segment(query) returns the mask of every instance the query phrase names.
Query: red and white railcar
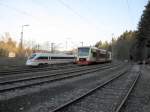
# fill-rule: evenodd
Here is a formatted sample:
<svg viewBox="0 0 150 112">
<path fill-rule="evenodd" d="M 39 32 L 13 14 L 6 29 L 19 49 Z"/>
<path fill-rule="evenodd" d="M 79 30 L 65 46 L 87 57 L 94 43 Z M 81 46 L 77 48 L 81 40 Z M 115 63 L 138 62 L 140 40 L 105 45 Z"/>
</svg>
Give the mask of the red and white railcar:
<svg viewBox="0 0 150 112">
<path fill-rule="evenodd" d="M 111 62 L 112 59 L 111 52 L 106 50 L 95 48 L 97 47 L 79 47 L 77 50 L 77 54 L 76 63 L 82 65 L 86 65 L 96 63 L 100 63 Z"/>
</svg>

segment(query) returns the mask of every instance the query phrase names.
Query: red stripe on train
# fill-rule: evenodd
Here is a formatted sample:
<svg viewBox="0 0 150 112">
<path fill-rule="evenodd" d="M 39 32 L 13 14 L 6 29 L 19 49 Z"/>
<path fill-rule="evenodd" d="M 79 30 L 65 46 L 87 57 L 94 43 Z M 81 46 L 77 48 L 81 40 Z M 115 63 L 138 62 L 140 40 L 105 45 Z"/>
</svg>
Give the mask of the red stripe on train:
<svg viewBox="0 0 150 112">
<path fill-rule="evenodd" d="M 94 62 L 90 61 L 77 61 L 77 64 L 84 65 L 92 64 Z"/>
</svg>

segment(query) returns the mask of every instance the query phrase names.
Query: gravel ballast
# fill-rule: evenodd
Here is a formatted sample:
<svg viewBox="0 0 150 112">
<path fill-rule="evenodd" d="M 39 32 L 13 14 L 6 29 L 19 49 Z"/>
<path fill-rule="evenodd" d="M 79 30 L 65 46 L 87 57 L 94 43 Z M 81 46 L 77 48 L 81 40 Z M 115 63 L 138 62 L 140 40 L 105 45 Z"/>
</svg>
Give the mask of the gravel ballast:
<svg viewBox="0 0 150 112">
<path fill-rule="evenodd" d="M 124 108 L 120 111 L 123 112 L 150 112 L 150 66 L 148 65 L 142 65 L 141 68 L 141 76 L 138 81 L 138 82 L 135 87 L 132 93 L 129 97 L 127 101 L 124 106 Z"/>
<path fill-rule="evenodd" d="M 115 112 L 115 111 L 119 105 L 123 98 L 124 98 L 135 79 L 138 75 L 139 68 L 140 67 L 136 66 L 128 73 L 127 73 L 120 77 L 114 80 L 101 88 L 90 94 L 82 99 L 78 100 L 78 101 L 73 103 L 58 111 L 55 112 Z M 137 69 L 137 71 L 133 70 L 136 69 Z"/>
<path fill-rule="evenodd" d="M 82 76 L 70 79 L 63 80 L 61 81 L 57 81 L 52 83 L 48 83 L 46 84 L 33 87 L 21 90 L 18 90 L 3 94 L 0 95 L 1 99 L 1 108 L 0 106 L 1 112 L 26 112 L 24 111 L 31 112 L 47 112 L 47 110 L 51 110 L 56 107 L 64 103 L 70 99 L 77 97 L 77 96 L 82 94 L 89 89 L 90 89 L 99 84 L 102 78 L 112 74 L 120 71 L 120 69 L 117 69 L 113 70 L 109 70 L 92 73 Z M 123 68 L 126 69 L 126 67 Z"/>
</svg>

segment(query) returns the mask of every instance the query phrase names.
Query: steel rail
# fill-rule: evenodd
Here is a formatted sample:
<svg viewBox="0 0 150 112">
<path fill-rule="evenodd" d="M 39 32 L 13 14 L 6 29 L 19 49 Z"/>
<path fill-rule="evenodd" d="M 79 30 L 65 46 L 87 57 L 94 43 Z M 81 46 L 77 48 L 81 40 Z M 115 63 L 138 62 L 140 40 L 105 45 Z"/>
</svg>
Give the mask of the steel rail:
<svg viewBox="0 0 150 112">
<path fill-rule="evenodd" d="M 119 105 L 115 110 L 115 112 L 119 112 L 128 98 L 134 87 L 137 82 L 139 77 L 140 77 L 141 73 L 142 72 L 139 72 L 132 84 L 130 88 L 125 96 Z"/>
<path fill-rule="evenodd" d="M 104 67 L 102 68 L 98 68 L 92 69 L 94 68 L 90 69 L 88 70 L 90 71 L 83 71 L 81 72 L 80 70 L 78 71 L 79 73 L 74 72 L 76 71 L 71 71 L 71 73 L 75 73 L 74 75 L 70 74 L 69 76 L 67 72 L 65 73 L 60 73 L 62 74 L 66 74 L 63 76 L 64 75 L 59 75 L 59 78 L 58 75 L 52 76 L 54 77 L 50 76 L 52 77 L 48 76 L 52 79 L 45 78 L 47 79 L 41 80 L 41 77 L 39 81 L 38 79 L 38 82 L 30 82 L 29 84 L 25 83 L 24 82 L 21 86 L 21 84 L 17 85 L 13 85 L 12 83 L 12 87 L 10 86 L 6 87 L 8 86 L 4 87 L 6 88 L 2 87 L 0 88 L 0 92 L 3 92 L 16 89 L 22 89 L 23 88 L 32 86 L 41 84 L 50 82 L 59 80 L 71 78 L 87 74 L 88 73 L 94 72 L 106 69 L 108 70 L 108 68 L 110 69 L 111 68 L 112 69 L 112 67 Z M 114 67 L 113 68 L 118 68 L 116 66 Z"/>
<path fill-rule="evenodd" d="M 93 93 L 97 90 L 109 83 L 114 80 L 118 78 L 128 72 L 127 70 L 124 71 L 117 74 L 113 75 L 113 77 L 112 77 L 109 79 L 108 79 L 104 82 L 98 86 L 88 91 L 82 95 L 74 99 L 73 99 L 66 103 L 58 107 L 51 111 L 52 112 L 56 112 L 60 111 L 66 107 L 80 100 Z"/>
<path fill-rule="evenodd" d="M 71 64 L 69 65 L 67 64 L 65 65 L 61 66 L 63 65 L 59 65 L 53 66 L 54 65 L 50 66 L 46 66 L 41 68 L 38 67 L 34 68 L 25 67 L 24 65 L 25 68 L 20 68 L 22 67 L 18 68 L 5 71 L 7 70 L 4 70 L 0 71 L 0 75 L 4 76 L 7 75 L 18 74 L 23 73 L 36 72 L 43 71 L 43 70 L 47 71 L 51 69 L 52 70 L 56 70 L 62 68 L 69 67 L 73 66 L 71 67 L 75 67 L 76 66 L 72 64 L 71 66 Z"/>
<path fill-rule="evenodd" d="M 42 71 L 35 73 L 37 74 L 27 74 L 29 73 L 22 75 L 17 75 L 19 74 L 15 75 L 6 77 L 1 77 L 0 80 L 0 84 L 4 84 L 7 83 L 23 81 L 32 79 L 41 78 L 52 76 L 56 75 L 60 75 L 66 73 L 72 73 L 77 71 L 77 72 L 82 70 L 86 70 L 96 68 L 100 66 L 92 66 L 93 67 L 89 66 L 91 67 L 87 66 L 83 66 L 85 67 L 74 68 L 70 68 L 72 69 L 68 68 L 63 70 L 55 70 L 51 71 L 41 72 Z M 112 65 L 104 65 L 99 67 L 103 68 L 104 67 L 114 66 Z M 43 73 L 47 75 L 45 75 L 41 74 Z M 49 75 L 50 74 L 52 75 Z"/>
</svg>

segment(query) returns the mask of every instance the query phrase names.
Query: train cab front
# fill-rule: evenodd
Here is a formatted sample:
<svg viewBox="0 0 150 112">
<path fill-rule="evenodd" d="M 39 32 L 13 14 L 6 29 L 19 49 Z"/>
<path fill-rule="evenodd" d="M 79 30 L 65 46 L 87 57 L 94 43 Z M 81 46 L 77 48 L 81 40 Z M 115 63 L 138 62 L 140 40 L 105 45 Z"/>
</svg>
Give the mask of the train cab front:
<svg viewBox="0 0 150 112">
<path fill-rule="evenodd" d="M 31 67 L 36 67 L 37 65 L 37 63 L 33 60 L 27 60 L 26 62 L 26 66 Z"/>
<path fill-rule="evenodd" d="M 89 60 L 88 62 L 88 58 L 79 58 L 77 62 L 78 65 L 87 65 L 91 64 Z"/>
<path fill-rule="evenodd" d="M 37 63 L 34 58 L 35 58 L 36 54 L 32 54 L 30 57 L 29 56 L 26 62 L 26 66 L 32 67 L 37 66 Z"/>
<path fill-rule="evenodd" d="M 89 64 L 89 60 L 88 62 L 89 59 L 89 55 L 90 49 L 89 47 L 79 47 L 78 50 L 77 63 L 79 65 L 88 65 Z"/>
</svg>

